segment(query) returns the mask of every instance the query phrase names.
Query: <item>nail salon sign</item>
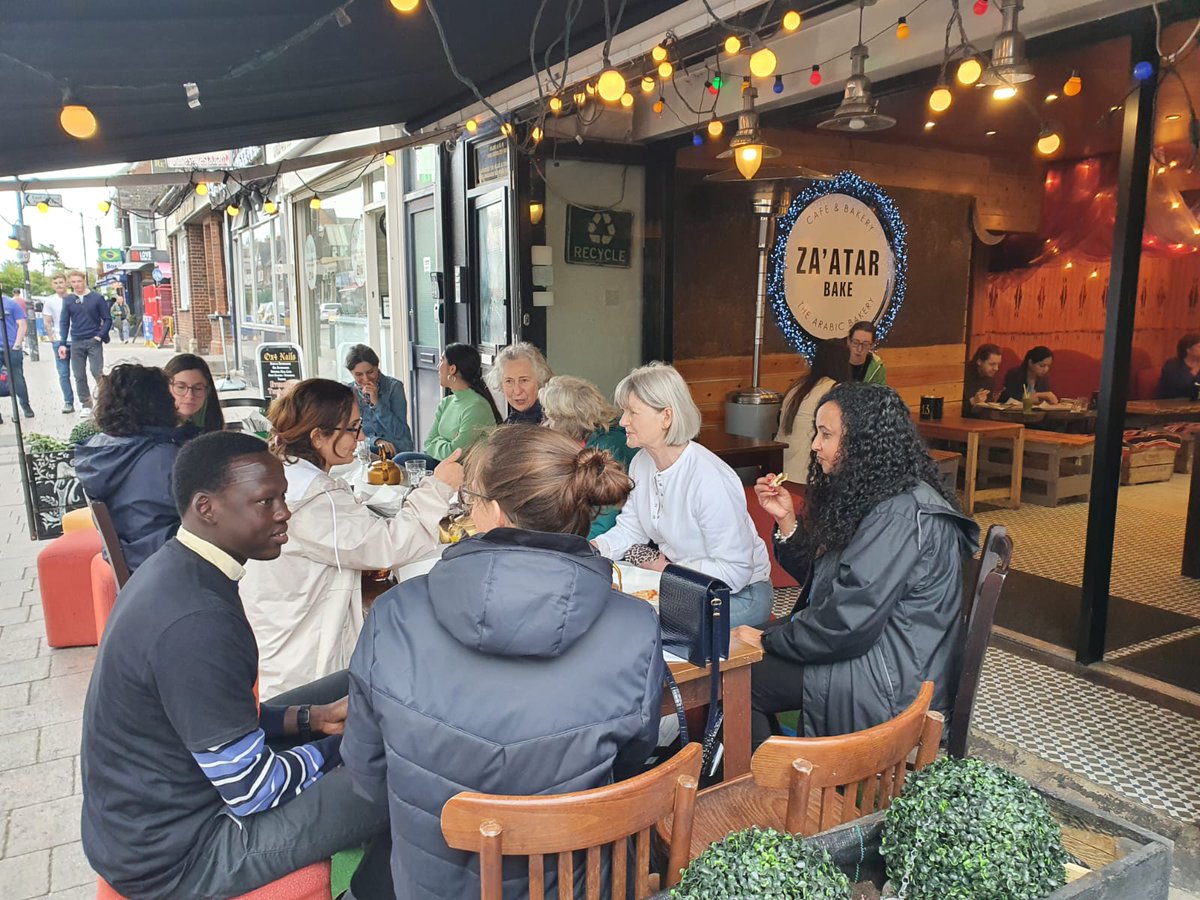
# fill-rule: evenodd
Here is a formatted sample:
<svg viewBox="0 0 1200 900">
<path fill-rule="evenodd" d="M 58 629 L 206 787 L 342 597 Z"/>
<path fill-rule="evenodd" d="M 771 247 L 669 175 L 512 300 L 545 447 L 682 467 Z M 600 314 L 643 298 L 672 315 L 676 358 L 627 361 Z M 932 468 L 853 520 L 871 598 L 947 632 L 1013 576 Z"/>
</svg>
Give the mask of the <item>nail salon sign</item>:
<svg viewBox="0 0 1200 900">
<path fill-rule="evenodd" d="M 848 171 L 828 181 L 815 182 L 794 199 L 786 213 L 777 220 L 775 245 L 772 249 L 768 277 L 768 292 L 778 324 L 796 350 L 810 358 L 821 340 L 846 337 L 851 325 L 858 321 L 874 321 L 880 341 L 889 331 L 904 298 L 906 263 L 906 229 L 893 200 L 876 186 Z"/>
</svg>

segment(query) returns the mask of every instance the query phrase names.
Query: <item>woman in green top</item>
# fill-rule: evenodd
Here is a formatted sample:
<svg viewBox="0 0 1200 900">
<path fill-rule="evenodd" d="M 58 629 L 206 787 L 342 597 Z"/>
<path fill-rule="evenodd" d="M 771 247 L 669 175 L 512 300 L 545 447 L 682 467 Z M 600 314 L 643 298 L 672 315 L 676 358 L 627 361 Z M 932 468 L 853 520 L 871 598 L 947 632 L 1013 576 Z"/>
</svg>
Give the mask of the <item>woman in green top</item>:
<svg viewBox="0 0 1200 900">
<path fill-rule="evenodd" d="M 180 425 L 193 425 L 202 432 L 221 431 L 224 427 L 224 420 L 211 372 L 206 362 L 197 355 L 185 353 L 174 356 L 162 369 L 169 383 Z"/>
<path fill-rule="evenodd" d="M 631 461 L 638 450 L 627 445 L 625 429 L 619 424 L 620 411 L 611 405 L 593 384 L 581 378 L 566 375 L 553 377 L 540 389 L 539 399 L 545 414 L 544 425 L 566 434 L 584 446 L 608 451 L 627 473 Z M 610 506 L 599 510 L 588 534 L 589 540 L 611 529 L 621 508 Z"/>
<path fill-rule="evenodd" d="M 479 354 L 473 346 L 455 343 L 447 346 L 439 364 L 439 384 L 452 392 L 440 402 L 430 431 L 424 442 L 424 453 L 439 460 L 447 458 L 455 449 L 465 450 L 502 420 L 493 398 L 482 378 L 482 362 Z"/>
</svg>

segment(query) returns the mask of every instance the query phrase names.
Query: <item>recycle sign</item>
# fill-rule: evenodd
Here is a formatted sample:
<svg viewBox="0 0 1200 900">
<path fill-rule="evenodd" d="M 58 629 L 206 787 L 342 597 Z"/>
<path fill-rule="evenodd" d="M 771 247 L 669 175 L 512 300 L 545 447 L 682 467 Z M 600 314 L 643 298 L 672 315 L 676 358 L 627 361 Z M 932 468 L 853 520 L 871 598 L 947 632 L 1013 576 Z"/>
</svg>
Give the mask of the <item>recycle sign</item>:
<svg viewBox="0 0 1200 900">
<path fill-rule="evenodd" d="M 589 240 L 596 244 L 607 245 L 611 243 L 616 233 L 616 227 L 609 212 L 596 212 L 587 227 Z"/>
<path fill-rule="evenodd" d="M 567 204 L 566 262 L 570 264 L 630 268 L 633 252 L 633 214 L 625 210 L 588 208 Z"/>
</svg>

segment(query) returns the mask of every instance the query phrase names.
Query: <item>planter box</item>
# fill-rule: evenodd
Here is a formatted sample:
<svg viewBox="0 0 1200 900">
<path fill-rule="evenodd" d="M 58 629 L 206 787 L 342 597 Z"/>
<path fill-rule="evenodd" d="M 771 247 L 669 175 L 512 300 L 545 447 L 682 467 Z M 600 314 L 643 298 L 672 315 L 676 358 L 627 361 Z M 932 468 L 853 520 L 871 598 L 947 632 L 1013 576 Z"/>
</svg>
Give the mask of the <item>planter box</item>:
<svg viewBox="0 0 1200 900">
<path fill-rule="evenodd" d="M 38 540 L 49 540 L 62 535 L 62 518 L 64 514 L 87 505 L 82 486 L 75 473 L 73 458 L 73 449 L 69 450 L 26 454 L 33 498 L 35 518 L 34 527 Z"/>
<path fill-rule="evenodd" d="M 1077 804 L 1051 790 L 1036 788 L 1047 800 L 1054 816 L 1064 828 L 1064 843 L 1069 853 L 1085 864 L 1090 871 L 1051 894 L 1044 900 L 1168 900 L 1173 845 L 1170 840 L 1109 815 L 1093 807 Z M 808 842 L 826 849 L 851 882 L 870 881 L 880 887 L 885 879 L 885 862 L 878 852 L 884 813 L 875 814 L 809 838 Z M 667 900 L 669 893 L 664 891 L 653 896 L 652 900 Z"/>
</svg>

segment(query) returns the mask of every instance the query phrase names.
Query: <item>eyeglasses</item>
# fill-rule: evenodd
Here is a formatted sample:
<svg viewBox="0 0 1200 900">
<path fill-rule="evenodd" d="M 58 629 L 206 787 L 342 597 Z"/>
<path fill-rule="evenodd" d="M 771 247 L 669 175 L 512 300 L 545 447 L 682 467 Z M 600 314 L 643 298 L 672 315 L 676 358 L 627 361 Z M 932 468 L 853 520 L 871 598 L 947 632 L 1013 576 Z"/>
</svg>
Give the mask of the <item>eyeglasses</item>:
<svg viewBox="0 0 1200 900">
<path fill-rule="evenodd" d="M 476 502 L 480 500 L 492 500 L 493 498 L 474 490 L 462 486 L 459 489 L 459 494 L 465 511 L 469 513 Z"/>
<path fill-rule="evenodd" d="M 182 397 L 186 396 L 190 393 L 194 397 L 201 397 L 206 396 L 208 389 L 207 384 L 188 385 L 182 382 L 170 381 L 170 390 L 177 396 Z"/>
<path fill-rule="evenodd" d="M 874 345 L 874 341 L 858 341 L 852 340 L 848 342 L 851 349 L 858 350 L 870 350 Z"/>
<path fill-rule="evenodd" d="M 353 434 L 357 437 L 361 435 L 362 431 L 362 422 L 360 420 L 347 427 L 336 427 L 332 430 Z"/>
</svg>

